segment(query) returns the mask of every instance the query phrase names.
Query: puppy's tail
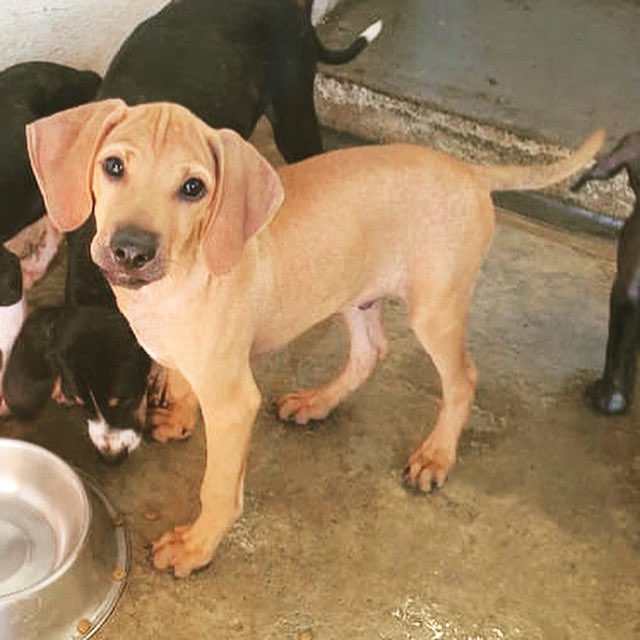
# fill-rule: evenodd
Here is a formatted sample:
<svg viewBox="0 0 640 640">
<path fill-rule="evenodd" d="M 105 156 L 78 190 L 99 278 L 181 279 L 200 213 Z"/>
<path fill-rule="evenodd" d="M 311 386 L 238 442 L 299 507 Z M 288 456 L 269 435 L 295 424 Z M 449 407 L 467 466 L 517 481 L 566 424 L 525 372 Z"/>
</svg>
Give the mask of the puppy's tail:
<svg viewBox="0 0 640 640">
<path fill-rule="evenodd" d="M 315 37 L 318 59 L 322 63 L 333 65 L 340 65 L 351 61 L 371 43 L 377 38 L 381 31 L 382 27 L 382 20 L 378 20 L 363 31 L 359 35 L 350 45 L 343 49 L 337 50 L 328 49 L 320 40 L 315 30 L 313 31 Z"/>
<path fill-rule="evenodd" d="M 500 166 L 492 165 L 484 166 L 476 165 L 477 170 L 484 178 L 488 184 L 490 191 L 532 189 L 537 189 L 557 183 L 567 178 L 590 162 L 602 146 L 606 137 L 604 129 L 598 129 L 591 134 L 578 150 L 568 157 L 559 161 L 545 165 L 517 166 Z"/>
</svg>

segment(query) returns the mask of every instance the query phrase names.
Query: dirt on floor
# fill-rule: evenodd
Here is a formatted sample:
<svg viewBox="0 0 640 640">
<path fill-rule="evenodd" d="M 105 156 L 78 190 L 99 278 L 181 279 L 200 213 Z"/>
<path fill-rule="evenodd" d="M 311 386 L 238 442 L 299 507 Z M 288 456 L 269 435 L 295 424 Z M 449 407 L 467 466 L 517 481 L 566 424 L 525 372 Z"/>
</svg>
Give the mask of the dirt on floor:
<svg viewBox="0 0 640 640">
<path fill-rule="evenodd" d="M 0 433 L 42 443 L 90 474 L 124 514 L 133 542 L 132 568 L 123 600 L 96 638 L 100 640 L 144 639 L 375 640 L 632 639 L 640 636 L 640 401 L 627 417 L 607 418 L 594 415 L 582 402 L 583 384 L 598 374 L 604 359 L 609 289 L 614 269 L 612 244 L 535 226 L 510 214 L 501 214 L 494 242 L 477 286 L 469 327 L 469 341 L 480 371 L 477 399 L 461 444 L 459 461 L 443 490 L 421 496 L 402 487 L 401 474 L 409 453 L 425 437 L 437 413 L 439 385 L 432 365 L 407 327 L 403 306 L 389 301 L 386 306 L 386 324 L 391 350 L 370 381 L 324 421 L 304 428 L 280 423 L 266 401 L 272 395 L 334 376 L 345 357 L 345 338 L 337 321 L 326 321 L 284 350 L 256 361 L 256 376 L 266 399 L 257 421 L 248 465 L 244 514 L 220 547 L 212 566 L 183 581 L 151 568 L 145 545 L 164 531 L 195 516 L 204 457 L 202 429 L 187 442 L 165 445 L 146 443 L 119 467 L 102 466 L 90 445 L 82 412 L 51 405 L 35 423 L 3 422 Z M 31 297 L 35 305 L 56 299 L 61 289 L 62 267 L 60 259 Z"/>
</svg>

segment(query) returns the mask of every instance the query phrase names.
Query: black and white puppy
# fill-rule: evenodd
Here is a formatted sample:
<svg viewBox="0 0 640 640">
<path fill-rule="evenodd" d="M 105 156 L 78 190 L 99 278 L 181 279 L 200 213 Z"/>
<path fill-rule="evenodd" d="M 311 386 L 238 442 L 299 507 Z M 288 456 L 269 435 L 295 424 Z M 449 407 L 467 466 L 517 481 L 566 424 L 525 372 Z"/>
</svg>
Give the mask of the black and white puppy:
<svg viewBox="0 0 640 640">
<path fill-rule="evenodd" d="M 352 60 L 380 33 L 381 21 L 376 22 L 367 29 L 346 49 L 337 51 L 327 50 L 320 41 L 311 23 L 312 0 L 174 0 L 157 13 L 139 25 L 123 44 L 106 71 L 97 99 L 120 98 L 130 105 L 159 101 L 175 102 L 186 107 L 214 128 L 232 128 L 245 138 L 250 136 L 260 116 L 265 114 L 271 122 L 277 147 L 287 162 L 295 162 L 321 152 L 323 148 L 314 103 L 314 79 L 318 62 L 341 65 Z"/>
<path fill-rule="evenodd" d="M 80 71 L 61 65 L 45 62 L 27 62 L 12 66 L 0 72 L 0 201 L 0 389 L 5 365 L 25 315 L 24 290 L 43 275 L 49 262 L 55 253 L 61 238 L 44 216 L 44 205 L 29 163 L 24 131 L 26 124 L 34 120 L 89 101 L 95 96 L 101 78 L 91 71 Z M 0 414 L 6 413 L 6 405 L 0 395 Z"/>
<path fill-rule="evenodd" d="M 64 306 L 39 308 L 28 316 L 15 343 L 7 364 L 4 382 L 5 399 L 12 414 L 19 419 L 32 419 L 41 411 L 50 397 L 61 403 L 81 405 L 87 411 L 89 435 L 93 443 L 105 461 L 114 462 L 121 460 L 140 444 L 145 423 L 147 385 L 151 366 L 150 359 L 138 344 L 126 321 L 116 310 L 100 306 Z"/>
<path fill-rule="evenodd" d="M 578 180 L 572 190 L 576 190 L 591 180 L 603 180 L 611 178 L 626 169 L 630 187 L 635 193 L 635 207 L 620 231 L 617 252 L 617 271 L 610 295 L 610 312 L 605 364 L 602 377 L 589 384 L 585 392 L 585 399 L 596 410 L 605 414 L 618 414 L 626 412 L 632 403 L 637 364 L 637 350 L 640 339 L 640 131 L 624 136 L 610 153 L 600 158 L 597 163 Z"/>
<path fill-rule="evenodd" d="M 82 406 L 87 416 L 89 437 L 105 462 L 116 462 L 123 459 L 141 443 L 146 422 L 146 411 L 152 365 L 150 358 L 138 344 L 127 322 L 117 309 L 112 292 L 88 255 L 89 240 L 95 234 L 94 222 L 91 218 L 84 226 L 67 235 L 67 274 L 64 305 L 37 309 L 28 316 L 16 340 L 7 363 L 4 381 L 4 397 L 9 410 L 17 419 L 32 419 L 41 411 L 51 396 L 59 403 Z"/>
</svg>

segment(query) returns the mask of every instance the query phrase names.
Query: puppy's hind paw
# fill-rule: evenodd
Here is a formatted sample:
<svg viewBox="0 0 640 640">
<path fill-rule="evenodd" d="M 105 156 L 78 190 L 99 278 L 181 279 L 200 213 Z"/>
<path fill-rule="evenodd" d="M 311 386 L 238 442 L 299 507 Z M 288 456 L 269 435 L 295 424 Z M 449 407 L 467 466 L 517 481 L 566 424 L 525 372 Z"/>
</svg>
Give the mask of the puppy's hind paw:
<svg viewBox="0 0 640 640">
<path fill-rule="evenodd" d="M 316 389 L 309 389 L 287 394 L 274 399 L 272 402 L 277 411 L 278 415 L 281 420 L 292 420 L 299 424 L 305 425 L 311 420 L 323 420 L 335 406 L 328 398 Z"/>
</svg>

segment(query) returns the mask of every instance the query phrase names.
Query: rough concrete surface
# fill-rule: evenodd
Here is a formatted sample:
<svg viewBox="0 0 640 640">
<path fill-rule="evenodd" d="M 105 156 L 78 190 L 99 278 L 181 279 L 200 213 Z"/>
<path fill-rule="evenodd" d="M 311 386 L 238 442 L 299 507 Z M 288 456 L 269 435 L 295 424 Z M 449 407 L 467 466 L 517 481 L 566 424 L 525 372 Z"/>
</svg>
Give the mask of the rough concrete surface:
<svg viewBox="0 0 640 640">
<path fill-rule="evenodd" d="M 385 321 L 392 349 L 371 380 L 323 422 L 306 428 L 280 424 L 266 401 L 257 421 L 248 466 L 244 515 L 221 545 L 212 566 L 181 582 L 151 568 L 145 546 L 163 531 L 194 516 L 204 459 L 203 431 L 199 430 L 189 442 L 166 445 L 146 443 L 118 468 L 101 464 L 90 445 L 81 411 L 50 406 L 38 420 L 27 425 L 5 420 L 0 433 L 42 443 L 90 474 L 123 512 L 133 540 L 133 563 L 125 595 L 97 638 L 101 640 L 143 639 L 376 640 L 630 639 L 640 637 L 640 459 L 639 404 L 628 417 L 609 419 L 595 416 L 580 400 L 583 383 L 598 373 L 604 358 L 608 292 L 613 270 L 613 244 L 536 226 L 512 215 L 501 213 L 494 242 L 476 289 L 468 336 L 480 370 L 480 384 L 470 423 L 462 438 L 458 463 L 445 487 L 431 496 L 406 491 L 399 480 L 409 452 L 426 434 L 437 413 L 439 384 L 433 368 L 406 325 L 402 305 L 388 302 Z M 256 364 L 257 379 L 266 398 L 289 389 L 322 381 L 335 374 L 345 356 L 344 337 L 337 322 L 328 320 L 282 351 L 262 358 Z M 63 264 L 60 259 L 30 298 L 35 305 L 59 299 Z M 273 146 L 262 134 L 255 140 L 272 153 Z"/>
<path fill-rule="evenodd" d="M 464 3 L 445 0 L 344 0 L 330 15 L 320 31 L 329 42 L 343 41 L 374 20 L 384 19 L 383 32 L 368 53 L 347 66 L 333 69 L 332 74 L 392 95 L 434 105 L 444 110 L 565 145 L 575 144 L 592 128 L 606 124 L 615 138 L 638 126 L 636 106 L 640 100 L 640 71 L 636 63 L 640 36 L 640 4 L 635 0 L 568 0 L 564 2 L 553 0 L 470 0 Z"/>
</svg>

